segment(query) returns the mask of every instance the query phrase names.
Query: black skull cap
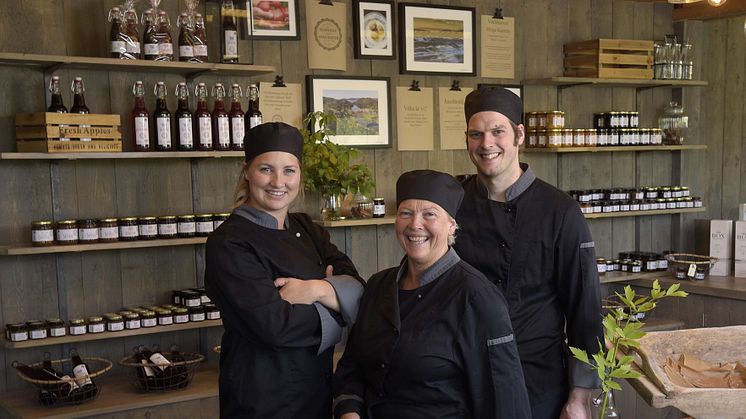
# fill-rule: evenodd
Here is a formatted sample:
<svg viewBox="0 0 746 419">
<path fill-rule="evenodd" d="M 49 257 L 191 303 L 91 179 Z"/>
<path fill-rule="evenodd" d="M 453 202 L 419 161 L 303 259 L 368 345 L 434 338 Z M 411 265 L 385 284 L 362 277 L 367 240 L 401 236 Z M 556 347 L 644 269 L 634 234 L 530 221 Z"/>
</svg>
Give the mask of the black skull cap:
<svg viewBox="0 0 746 419">
<path fill-rule="evenodd" d="M 461 204 L 464 195 L 464 191 L 460 183 L 455 178 L 448 174 L 431 170 L 416 170 L 403 173 L 398 179 L 396 184 L 397 202 L 397 208 L 402 201 L 409 199 L 418 199 L 430 201 L 437 204 L 455 218 Z"/>
<path fill-rule="evenodd" d="M 286 152 L 292 154 L 298 158 L 299 163 L 302 163 L 303 147 L 303 137 L 298 129 L 285 123 L 279 122 L 270 122 L 258 125 L 246 131 L 244 140 L 245 154 L 245 161 L 249 162 L 259 155 L 267 152 L 278 151 Z"/>
<path fill-rule="evenodd" d="M 486 111 L 493 111 L 502 114 L 515 124 L 521 124 L 523 116 L 523 104 L 521 98 L 511 91 L 501 87 L 484 87 L 473 91 L 468 94 L 465 100 L 464 107 L 465 116 L 467 124 L 473 115 L 479 112 Z"/>
</svg>

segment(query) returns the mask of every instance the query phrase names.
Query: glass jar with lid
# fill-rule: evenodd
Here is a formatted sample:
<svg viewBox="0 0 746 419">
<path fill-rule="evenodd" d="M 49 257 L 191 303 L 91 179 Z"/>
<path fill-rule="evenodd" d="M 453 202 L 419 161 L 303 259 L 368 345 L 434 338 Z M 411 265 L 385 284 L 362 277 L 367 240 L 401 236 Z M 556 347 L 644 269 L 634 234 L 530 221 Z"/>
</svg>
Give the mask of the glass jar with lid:
<svg viewBox="0 0 746 419">
<path fill-rule="evenodd" d="M 565 112 L 556 110 L 554 111 L 548 111 L 546 114 L 546 127 L 549 129 L 561 129 L 565 127 Z"/>
<path fill-rule="evenodd" d="M 188 307 L 193 307 L 200 306 L 202 302 L 201 303 L 201 298 L 199 293 L 195 291 L 191 290 L 182 290 L 180 294 L 181 298 L 181 305 Z"/>
<path fill-rule="evenodd" d="M 120 331 L 124 330 L 124 320 L 122 316 L 116 313 L 107 313 L 103 316 L 106 323 L 106 327 L 107 331 L 112 332 Z"/>
<path fill-rule="evenodd" d="M 177 307 L 172 310 L 173 314 L 173 322 L 176 324 L 186 323 L 189 322 L 189 311 L 190 310 L 185 307 Z"/>
<path fill-rule="evenodd" d="M 77 221 L 78 235 L 78 243 L 83 244 L 97 243 L 99 240 L 99 231 L 97 221 L 93 219 L 82 219 Z"/>
<path fill-rule="evenodd" d="M 157 325 L 157 317 L 155 312 L 150 310 L 145 310 L 140 314 L 141 320 L 141 324 L 143 328 L 153 327 Z"/>
<path fill-rule="evenodd" d="M 66 335 L 66 329 L 64 321 L 58 318 L 46 319 L 46 326 L 48 330 L 48 336 L 53 337 L 60 337 Z"/>
<path fill-rule="evenodd" d="M 213 220 L 213 214 L 197 214 L 195 217 L 195 222 L 196 236 L 204 237 L 209 235 L 214 229 Z"/>
<path fill-rule="evenodd" d="M 78 335 L 83 335 L 87 333 L 87 329 L 85 320 L 80 318 L 69 319 L 68 326 L 68 334 L 73 336 Z"/>
<path fill-rule="evenodd" d="M 158 325 L 163 326 L 169 325 L 173 324 L 173 315 L 171 309 L 161 308 L 156 310 L 156 314 L 158 323 Z"/>
<path fill-rule="evenodd" d="M 123 316 L 125 323 L 125 328 L 129 330 L 138 329 L 141 327 L 141 318 L 139 314 L 133 312 L 129 312 Z"/>
<path fill-rule="evenodd" d="M 547 147 L 553 148 L 556 147 L 561 147 L 562 145 L 563 134 L 561 129 L 546 129 L 547 137 Z"/>
<path fill-rule="evenodd" d="M 218 213 L 213 216 L 213 230 L 216 230 L 223 222 L 227 220 L 230 215 L 230 213 Z"/>
<path fill-rule="evenodd" d="M 216 320 L 221 318 L 221 315 L 219 310 L 215 304 L 211 303 L 202 304 L 205 311 L 207 321 L 208 320 Z"/>
<path fill-rule="evenodd" d="M 193 307 L 188 308 L 189 318 L 190 322 L 195 322 L 204 321 L 206 318 L 205 312 L 205 308 L 201 306 L 197 306 Z"/>
<path fill-rule="evenodd" d="M 18 342 L 25 341 L 29 339 L 29 332 L 27 324 L 23 323 L 17 323 L 15 324 L 10 324 L 6 325 L 6 339 L 12 342 Z"/>
<path fill-rule="evenodd" d="M 120 219 L 118 223 L 119 229 L 119 241 L 133 241 L 139 239 L 139 234 L 138 219 L 135 217 L 125 217 Z"/>
<path fill-rule="evenodd" d="M 597 257 L 596 260 L 598 274 L 601 275 L 605 274 L 607 267 L 606 259 L 601 257 Z"/>
<path fill-rule="evenodd" d="M 158 238 L 163 239 L 176 238 L 178 233 L 177 220 L 177 216 L 166 215 L 168 216 L 163 216 L 157 217 L 158 227 Z"/>
<path fill-rule="evenodd" d="M 183 238 L 194 237 L 196 233 L 196 223 L 194 215 L 188 214 L 190 215 L 182 215 L 177 217 L 177 237 Z"/>
<path fill-rule="evenodd" d="M 684 108 L 678 102 L 672 101 L 666 107 L 658 120 L 658 124 L 663 134 L 663 143 L 669 145 L 676 145 L 683 144 L 688 128 L 688 117 L 684 112 Z"/>
<path fill-rule="evenodd" d="M 98 221 L 99 237 L 99 242 L 117 242 L 119 239 L 118 218 L 105 218 Z"/>
<path fill-rule="evenodd" d="M 103 317 L 99 316 L 92 316 L 88 318 L 87 325 L 88 333 L 101 333 L 105 331 L 105 322 Z"/>
<path fill-rule="evenodd" d="M 150 216 L 138 218 L 138 231 L 139 239 L 144 240 L 155 240 L 158 236 L 158 230 L 157 221 L 156 217 Z"/>
<path fill-rule="evenodd" d="M 47 338 L 48 334 L 46 323 L 43 321 L 36 320 L 32 320 L 27 322 L 28 329 L 29 333 L 29 338 L 33 340 L 39 339 L 43 339 Z"/>
<path fill-rule="evenodd" d="M 56 240 L 57 243 L 63 245 L 72 245 L 78 243 L 78 237 L 77 220 L 64 220 L 58 222 L 55 230 Z"/>
<path fill-rule="evenodd" d="M 44 220 L 40 221 L 36 221 L 32 222 L 31 230 L 31 234 L 32 244 L 35 246 L 50 246 L 54 245 L 54 232 L 53 225 L 52 221 Z"/>
</svg>

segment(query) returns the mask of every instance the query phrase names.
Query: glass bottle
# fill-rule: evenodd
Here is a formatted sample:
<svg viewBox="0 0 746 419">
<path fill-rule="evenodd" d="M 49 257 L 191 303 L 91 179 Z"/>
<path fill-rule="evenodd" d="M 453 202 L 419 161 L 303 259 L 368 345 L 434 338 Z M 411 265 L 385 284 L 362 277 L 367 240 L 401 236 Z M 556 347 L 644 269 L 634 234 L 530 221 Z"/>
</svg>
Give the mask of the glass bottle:
<svg viewBox="0 0 746 419">
<path fill-rule="evenodd" d="M 658 120 L 659 127 L 663 133 L 663 143 L 669 145 L 674 145 L 683 144 L 685 135 L 688 128 L 688 116 L 685 115 L 683 107 L 673 100 L 664 110 Z"/>
<path fill-rule="evenodd" d="M 204 19 L 202 15 L 198 13 L 195 16 L 195 27 L 193 39 L 195 60 L 199 62 L 208 62 L 208 54 L 207 37 Z"/>
<path fill-rule="evenodd" d="M 177 23 L 180 28 L 180 32 L 178 40 L 179 46 L 179 61 L 192 61 L 194 58 L 193 38 L 190 21 L 189 17 L 186 12 L 182 12 Z"/>
<path fill-rule="evenodd" d="M 238 49 L 238 35 L 235 17 L 235 12 L 234 5 L 232 0 L 223 0 L 221 8 L 222 22 L 222 54 L 221 61 L 225 63 L 237 63 L 239 58 Z"/>
<path fill-rule="evenodd" d="M 173 61 L 173 43 L 171 35 L 171 27 L 170 20 L 167 13 L 162 10 L 158 14 L 157 22 L 158 22 L 156 37 L 158 40 L 159 54 L 157 59 L 163 61 Z"/>
<path fill-rule="evenodd" d="M 49 352 L 45 352 L 43 356 L 42 370 L 49 375 L 48 376 L 47 380 L 58 381 L 61 383 L 50 386 L 45 386 L 49 392 L 50 390 L 59 401 L 73 395 L 73 392 L 78 391 L 79 388 L 76 382 L 72 380 L 69 376 L 60 373 L 53 368 L 51 360 L 51 355 Z"/>
<path fill-rule="evenodd" d="M 84 91 L 85 91 L 82 79 L 81 77 L 75 77 L 71 86 L 71 90 L 73 93 L 73 105 L 70 110 L 70 113 L 90 114 L 90 109 L 85 105 Z M 83 124 L 79 124 L 80 128 L 89 128 L 91 125 Z M 91 141 L 91 138 L 80 138 L 79 141 Z"/>
<path fill-rule="evenodd" d="M 144 58 L 147 60 L 158 60 L 160 54 L 159 49 L 157 33 L 156 17 L 152 9 L 144 11 L 142 18 L 143 24 L 145 29 L 144 34 Z"/>
<path fill-rule="evenodd" d="M 90 398 L 94 396 L 97 391 L 97 387 L 96 385 L 89 376 L 90 375 L 88 366 L 84 363 L 75 349 L 70 349 L 70 355 L 73 367 L 73 377 L 76 383 L 81 389 L 83 393 L 83 398 Z"/>
<path fill-rule="evenodd" d="M 247 129 L 250 129 L 254 127 L 263 123 L 263 119 L 261 111 L 259 109 L 259 94 L 258 87 L 254 84 L 250 84 L 248 88 L 247 95 L 249 99 L 248 105 L 248 109 L 245 115 Z"/>
<path fill-rule="evenodd" d="M 124 27 L 126 55 L 122 58 L 133 59 L 141 59 L 141 52 L 140 39 L 138 27 L 138 19 L 137 14 L 132 7 L 124 12 Z"/>
<path fill-rule="evenodd" d="M 111 24 L 109 37 L 110 47 L 110 57 L 119 59 L 126 58 L 126 43 L 123 37 L 122 14 L 119 7 L 114 7 L 109 11 L 108 20 Z"/>
<path fill-rule="evenodd" d="M 42 381 L 57 381 L 59 378 L 41 368 L 35 368 L 16 361 L 14 361 L 10 364 L 24 376 L 31 379 Z M 46 386 L 40 388 L 38 397 L 41 403 L 46 406 L 54 405 L 57 401 L 57 396 Z"/>
<path fill-rule="evenodd" d="M 201 151 L 208 151 L 213 149 L 212 128 L 211 114 L 208 109 L 207 99 L 208 93 L 205 83 L 198 83 L 195 89 L 195 95 L 197 98 L 197 107 L 194 113 L 194 119 L 196 126 L 197 140 L 197 149 Z"/>
<path fill-rule="evenodd" d="M 240 86 L 234 82 L 231 87 L 231 91 L 230 96 L 232 100 L 231 105 L 231 109 L 229 113 L 231 133 L 231 149 L 234 150 L 240 151 L 244 150 L 244 136 L 245 134 L 244 113 L 241 108 L 241 100 L 242 94 Z"/>
<path fill-rule="evenodd" d="M 48 112 L 67 113 L 68 109 L 64 106 L 62 97 L 61 92 L 59 76 L 52 76 L 50 81 L 49 90 L 51 93 L 50 105 L 47 109 Z"/>
<path fill-rule="evenodd" d="M 173 367 L 175 368 L 174 375 L 174 383 L 178 389 L 185 386 L 188 384 L 188 373 L 186 365 L 179 365 Z M 175 363 L 185 362 L 186 361 L 179 351 L 177 345 L 172 345 L 170 349 L 172 362 Z"/>
<path fill-rule="evenodd" d="M 188 107 L 188 89 L 185 82 L 181 82 L 177 85 L 175 93 L 178 99 L 178 106 L 176 112 L 177 125 L 178 143 L 178 150 L 183 151 L 190 151 L 194 150 L 193 131 L 193 125 L 192 114 Z"/>
<path fill-rule="evenodd" d="M 140 385 L 142 389 L 147 389 L 153 386 L 156 374 L 150 366 L 145 365 L 141 368 L 138 368 L 137 371 L 138 380 Z M 137 362 L 143 364 L 149 364 L 150 362 L 141 351 L 144 346 L 136 346 L 133 348 L 134 358 Z"/>
<path fill-rule="evenodd" d="M 164 82 L 158 81 L 154 90 L 156 97 L 156 107 L 153 114 L 153 117 L 155 121 L 155 140 L 156 138 L 155 149 L 158 151 L 173 151 L 173 146 L 171 136 L 171 114 L 167 107 L 166 98 L 167 94 L 167 90 Z"/>
<path fill-rule="evenodd" d="M 214 149 L 220 151 L 225 151 L 230 150 L 230 125 L 228 113 L 225 110 L 224 99 L 226 95 L 225 89 L 222 83 L 216 83 L 213 89 L 213 95 L 215 99 L 213 106 L 212 117 L 214 145 Z"/>
<path fill-rule="evenodd" d="M 151 151 L 152 147 L 149 135 L 149 113 L 146 107 L 144 98 L 145 92 L 144 86 L 142 81 L 136 81 L 133 87 L 133 93 L 135 98 L 134 102 L 134 106 L 131 112 L 133 143 L 134 151 Z"/>
</svg>

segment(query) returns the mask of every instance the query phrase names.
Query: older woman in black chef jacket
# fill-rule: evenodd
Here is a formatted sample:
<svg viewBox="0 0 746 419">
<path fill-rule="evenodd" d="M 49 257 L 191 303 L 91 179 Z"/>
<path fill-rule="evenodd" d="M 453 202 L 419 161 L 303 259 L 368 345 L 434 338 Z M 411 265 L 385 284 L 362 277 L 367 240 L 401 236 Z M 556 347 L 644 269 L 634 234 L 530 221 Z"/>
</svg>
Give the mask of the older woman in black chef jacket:
<svg viewBox="0 0 746 419">
<path fill-rule="evenodd" d="M 225 331 L 222 338 L 220 365 L 220 416 L 226 418 L 329 418 L 331 414 L 331 382 L 333 347 L 340 339 L 342 326 L 353 322 L 364 284 L 349 258 L 330 243 L 329 234 L 303 213 L 289 213 L 288 209 L 301 189 L 302 136 L 297 129 L 282 123 L 267 123 L 248 130 L 245 141 L 245 160 L 236 192 L 236 208 L 228 219 L 207 240 L 205 284 L 207 293 L 221 310 Z"/>
<path fill-rule="evenodd" d="M 397 183 L 397 205 L 396 232 L 398 241 L 406 253 L 401 265 L 377 273 L 369 281 L 362 299 L 359 315 L 335 374 L 334 387 L 334 413 L 336 418 L 416 419 L 421 418 L 495 418 L 515 419 L 530 418 L 530 410 L 522 371 L 505 301 L 497 288 L 480 273 L 460 258 L 451 247 L 457 226 L 454 219 L 464 194 L 458 182 L 450 175 L 428 170 L 419 170 L 402 174 Z"/>
</svg>

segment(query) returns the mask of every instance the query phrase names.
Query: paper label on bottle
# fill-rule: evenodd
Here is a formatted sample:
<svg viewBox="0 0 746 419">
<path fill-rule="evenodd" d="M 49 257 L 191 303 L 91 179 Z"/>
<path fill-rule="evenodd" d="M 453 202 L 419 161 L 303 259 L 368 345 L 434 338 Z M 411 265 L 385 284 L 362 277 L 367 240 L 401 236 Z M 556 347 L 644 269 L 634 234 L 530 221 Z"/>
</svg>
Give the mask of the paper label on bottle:
<svg viewBox="0 0 746 419">
<path fill-rule="evenodd" d="M 125 323 L 125 327 L 128 329 L 138 329 L 141 327 L 141 323 L 140 319 L 136 319 L 134 320 L 127 320 Z"/>
<path fill-rule="evenodd" d="M 243 146 L 244 141 L 245 129 L 244 119 L 241 117 L 232 117 L 231 120 L 232 144 L 239 146 Z"/>
<path fill-rule="evenodd" d="M 204 321 L 205 319 L 205 314 L 203 313 L 193 313 L 195 314 L 190 314 L 190 320 L 193 322 Z"/>
<path fill-rule="evenodd" d="M 149 131 L 148 116 L 139 116 L 134 118 L 135 128 L 135 137 L 136 145 L 144 148 L 149 147 L 150 140 L 149 139 Z"/>
<path fill-rule="evenodd" d="M 207 46 L 205 45 L 195 45 L 194 48 L 194 56 L 201 57 L 206 57 L 208 54 Z"/>
<path fill-rule="evenodd" d="M 218 139 L 218 143 L 223 147 L 228 147 L 230 144 L 230 135 L 229 118 L 226 116 L 221 116 L 217 118 Z"/>
<path fill-rule="evenodd" d="M 127 238 L 135 238 L 139 236 L 138 226 L 134 225 L 132 226 L 119 226 L 119 233 L 120 237 Z"/>
<path fill-rule="evenodd" d="M 73 335 L 81 335 L 86 333 L 86 327 L 85 325 L 81 325 L 79 326 L 71 326 L 69 329 L 70 334 Z"/>
<path fill-rule="evenodd" d="M 177 226 L 177 232 L 181 234 L 184 233 L 195 233 L 196 229 L 196 227 L 195 222 L 179 222 Z"/>
<path fill-rule="evenodd" d="M 374 205 L 373 208 L 373 214 L 376 215 L 385 215 L 385 205 Z"/>
<path fill-rule="evenodd" d="M 115 239 L 119 237 L 118 234 L 118 227 L 100 227 L 99 230 L 99 238 L 102 239 Z"/>
<path fill-rule="evenodd" d="M 78 240 L 78 229 L 57 229 L 56 231 L 57 237 L 57 241 L 66 242 Z"/>
<path fill-rule="evenodd" d="M 212 312 L 207 312 L 206 316 L 208 320 L 215 320 L 220 318 L 220 312 L 218 311 L 210 311 Z"/>
<path fill-rule="evenodd" d="M 85 364 L 79 364 L 73 367 L 73 373 L 75 378 L 75 382 L 82 387 L 89 384 L 93 384 L 89 376 L 88 377 L 89 373 L 87 369 Z"/>
<path fill-rule="evenodd" d="M 158 145 L 162 147 L 167 148 L 171 147 L 171 122 L 169 117 L 157 117 L 157 137 Z"/>
<path fill-rule="evenodd" d="M 111 323 L 108 323 L 107 326 L 108 331 L 120 331 L 124 329 L 124 325 L 123 322 L 115 322 Z"/>
<path fill-rule="evenodd" d="M 166 316 L 164 317 L 159 317 L 158 320 L 159 325 L 169 325 L 173 324 L 173 316 Z"/>
<path fill-rule="evenodd" d="M 158 228 L 156 224 L 144 224 L 138 226 L 139 228 L 139 235 L 142 236 L 149 237 L 156 236 L 158 233 Z"/>
<path fill-rule="evenodd" d="M 104 332 L 105 328 L 104 324 L 102 323 L 100 324 L 89 324 L 88 327 L 88 332 L 91 333 L 99 333 Z"/>
<path fill-rule="evenodd" d="M 194 50 L 192 46 L 190 45 L 180 45 L 179 48 L 179 53 L 180 57 L 193 57 L 194 55 Z"/>
<path fill-rule="evenodd" d="M 231 59 L 238 58 L 238 52 L 237 31 L 233 30 L 224 30 L 225 38 L 225 51 L 224 58 Z"/>
<path fill-rule="evenodd" d="M 80 228 L 82 229 L 78 229 L 78 232 L 79 240 L 87 241 L 91 241 L 98 240 L 99 236 L 98 235 L 98 229 L 96 228 Z"/>
<path fill-rule="evenodd" d="M 147 366 L 144 366 L 143 369 L 147 377 L 151 377 L 155 376 L 155 374 L 151 367 Z M 140 363 L 148 365 L 148 361 L 143 359 Z"/>
<path fill-rule="evenodd" d="M 171 43 L 161 43 L 163 44 L 158 44 L 159 48 L 159 53 L 162 55 L 172 55 L 173 53 L 173 44 Z"/>
<path fill-rule="evenodd" d="M 192 117 L 179 117 L 179 131 L 180 135 L 179 142 L 180 145 L 193 146 Z"/>
<path fill-rule="evenodd" d="M 32 230 L 32 242 L 50 242 L 54 240 L 54 235 L 53 230 Z"/>
<path fill-rule="evenodd" d="M 23 341 L 28 340 L 28 332 L 15 332 L 10 334 L 10 340 L 13 342 Z"/>
<path fill-rule="evenodd" d="M 155 318 L 149 319 L 151 318 L 147 319 L 142 319 L 141 322 L 142 326 L 145 327 L 153 327 L 157 325 L 157 319 Z"/>
<path fill-rule="evenodd" d="M 47 331 L 46 329 L 42 329 L 40 330 L 31 330 L 30 333 L 30 338 L 33 339 L 43 339 L 47 337 Z"/>
<path fill-rule="evenodd" d="M 159 50 L 160 52 L 159 45 L 157 44 L 146 44 L 148 43 L 144 44 L 144 51 L 145 55 L 159 55 Z"/>
<path fill-rule="evenodd" d="M 118 40 L 116 41 L 111 41 L 111 52 L 114 53 L 124 53 L 127 51 L 126 47 L 126 43 L 123 41 Z"/>
<path fill-rule="evenodd" d="M 55 328 L 50 328 L 49 333 L 50 337 L 58 337 L 66 335 L 66 329 L 63 327 L 59 327 Z"/>
<path fill-rule="evenodd" d="M 201 116 L 198 121 L 199 125 L 200 139 L 200 145 L 204 148 L 212 148 L 212 141 L 211 118 L 208 116 Z"/>
<path fill-rule="evenodd" d="M 196 225 L 196 232 L 199 233 L 209 233 L 213 231 L 213 222 L 211 221 L 207 221 L 205 222 L 197 222 Z"/>
<path fill-rule="evenodd" d="M 249 121 L 249 127 L 250 129 L 255 127 L 255 126 L 263 124 L 262 123 L 262 119 L 263 119 L 261 115 L 257 115 L 253 116 L 250 116 Z"/>
<path fill-rule="evenodd" d="M 177 233 L 177 224 L 175 223 L 161 223 L 163 224 L 158 224 L 158 235 L 168 236 L 171 235 L 176 235 Z"/>
<path fill-rule="evenodd" d="M 141 51 L 140 43 L 138 42 L 127 42 L 126 45 L 126 50 L 128 53 L 139 54 Z"/>
<path fill-rule="evenodd" d="M 189 316 L 187 315 L 175 315 L 174 318 L 175 323 L 185 323 L 189 321 Z"/>
<path fill-rule="evenodd" d="M 163 371 L 171 365 L 171 362 L 166 359 L 162 354 L 158 353 L 153 353 L 150 357 L 150 362 L 157 365 L 157 367 Z"/>
</svg>

